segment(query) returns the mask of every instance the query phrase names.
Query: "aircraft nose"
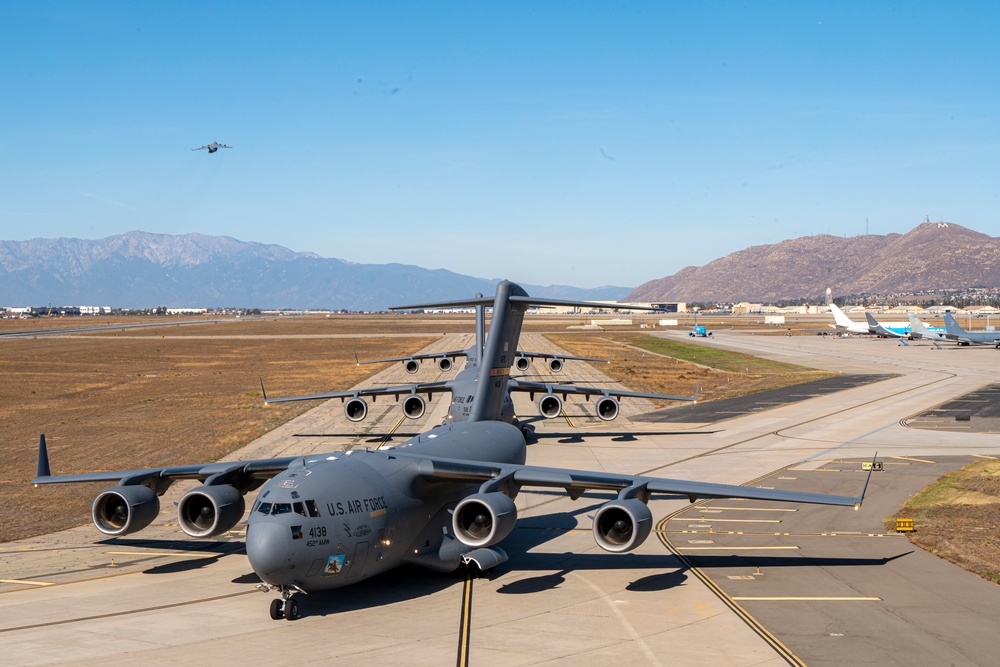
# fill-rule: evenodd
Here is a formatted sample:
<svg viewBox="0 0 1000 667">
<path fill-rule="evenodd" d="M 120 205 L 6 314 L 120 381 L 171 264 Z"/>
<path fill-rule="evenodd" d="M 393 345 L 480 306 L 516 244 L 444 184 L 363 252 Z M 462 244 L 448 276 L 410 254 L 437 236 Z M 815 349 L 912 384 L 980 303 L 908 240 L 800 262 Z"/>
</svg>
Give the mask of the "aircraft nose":
<svg viewBox="0 0 1000 667">
<path fill-rule="evenodd" d="M 253 569 L 261 578 L 269 583 L 282 583 L 271 579 L 280 579 L 276 575 L 288 565 L 289 545 L 290 535 L 288 526 L 267 522 L 249 524 L 246 541 L 246 549 L 248 558 Z"/>
</svg>

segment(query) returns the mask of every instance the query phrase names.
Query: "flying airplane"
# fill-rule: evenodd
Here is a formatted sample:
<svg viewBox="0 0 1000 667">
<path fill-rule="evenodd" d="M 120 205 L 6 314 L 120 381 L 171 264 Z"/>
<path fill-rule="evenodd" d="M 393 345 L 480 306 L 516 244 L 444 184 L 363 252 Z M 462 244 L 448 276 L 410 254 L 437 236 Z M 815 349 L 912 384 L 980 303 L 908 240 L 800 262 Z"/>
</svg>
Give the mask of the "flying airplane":
<svg viewBox="0 0 1000 667">
<path fill-rule="evenodd" d="M 1000 331 L 993 331 L 973 332 L 964 330 L 957 322 L 950 312 L 945 312 L 943 316 L 946 332 L 948 339 L 955 340 L 958 345 L 983 344 L 992 344 L 1000 349 Z"/>
<path fill-rule="evenodd" d="M 207 150 L 209 154 L 217 152 L 219 148 L 224 148 L 228 149 L 233 147 L 227 145 L 219 144 L 214 141 L 212 143 L 192 150 L 192 151 L 203 150 Z"/>
<path fill-rule="evenodd" d="M 402 361 L 407 371 L 419 362 L 419 358 L 439 358 L 438 365 L 441 370 L 451 369 L 451 358 L 464 355 L 469 359 L 466 367 L 450 380 L 406 384 L 279 398 L 269 397 L 262 381 L 261 388 L 266 404 L 308 400 L 328 400 L 338 398 L 343 402 L 345 415 L 349 421 L 360 422 L 368 416 L 367 398 L 376 401 L 379 396 L 393 396 L 400 404 L 404 416 L 413 419 L 421 418 L 426 412 L 427 403 L 436 393 L 451 392 L 452 398 L 446 421 L 462 421 L 489 418 L 513 423 L 515 415 L 510 392 L 528 392 L 532 402 L 538 394 L 538 413 L 545 418 L 559 417 L 568 396 L 597 397 L 594 408 L 596 416 L 603 421 L 612 421 L 620 414 L 620 398 L 641 398 L 655 400 L 696 401 L 700 382 L 693 396 L 679 396 L 601 388 L 565 383 L 532 382 L 509 376 L 511 366 L 520 370 L 526 369 L 529 356 L 550 356 L 549 368 L 556 362 L 560 371 L 564 359 L 573 359 L 606 362 L 610 360 L 516 351 L 517 336 L 501 354 L 499 363 L 506 365 L 505 389 L 498 405 L 499 413 L 491 417 L 474 416 L 473 406 L 481 381 L 479 359 L 484 358 L 485 307 L 492 306 L 495 320 L 499 309 L 516 312 L 518 338 L 520 333 L 520 324 L 528 307 L 563 305 L 609 307 L 607 303 L 598 303 L 532 298 L 525 294 L 523 300 L 506 303 L 496 303 L 494 298 L 478 294 L 473 300 L 395 307 L 390 310 L 407 310 L 432 308 L 476 307 L 476 344 L 467 350 L 389 359 L 379 361 Z M 630 309 L 654 310 L 656 309 L 629 305 Z M 501 372 L 491 368 L 490 373 Z"/>
<path fill-rule="evenodd" d="M 374 450 L 350 450 L 317 455 L 52 476 L 44 435 L 40 437 L 35 485 L 104 481 L 116 484 L 98 494 L 91 507 L 94 524 L 105 536 L 120 537 L 146 528 L 159 513 L 159 498 L 175 480 L 186 479 L 202 482 L 184 495 L 177 506 L 178 526 L 190 536 L 203 539 L 224 533 L 243 519 L 245 493 L 259 489 L 248 519 L 246 553 L 265 590 L 277 590 L 280 597 L 270 602 L 270 617 L 294 620 L 300 616 L 298 594 L 347 586 L 409 562 L 446 573 L 465 565 L 486 571 L 508 560 L 499 544 L 514 528 L 517 520 L 516 495 L 525 486 L 562 489 L 574 500 L 590 490 L 617 493 L 594 513 L 592 533 L 599 548 L 616 554 L 637 548 L 651 533 L 653 518 L 647 503 L 652 495 L 685 498 L 739 498 L 861 507 L 870 473 L 858 497 L 839 496 L 626 474 L 527 465 L 525 438 L 517 427 L 499 420 L 524 313 L 532 299 L 517 285 L 504 280 L 498 285 L 493 316 L 481 359 L 479 390 L 474 393 L 472 410 L 467 421 L 445 423 L 395 446 Z"/>
<path fill-rule="evenodd" d="M 948 340 L 945 327 L 933 327 L 925 324 L 912 312 L 908 314 L 910 323 L 911 333 L 911 337 L 918 339 L 941 340 Z"/>
</svg>

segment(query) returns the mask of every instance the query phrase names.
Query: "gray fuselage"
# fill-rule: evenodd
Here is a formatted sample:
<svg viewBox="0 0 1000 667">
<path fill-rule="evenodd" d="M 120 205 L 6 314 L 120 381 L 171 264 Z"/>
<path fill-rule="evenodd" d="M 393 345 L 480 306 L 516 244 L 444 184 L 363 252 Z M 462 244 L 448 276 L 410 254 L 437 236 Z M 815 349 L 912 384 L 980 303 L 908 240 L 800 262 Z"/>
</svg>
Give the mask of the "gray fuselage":
<svg viewBox="0 0 1000 667">
<path fill-rule="evenodd" d="M 377 450 L 356 450 L 305 457 L 263 485 L 249 516 L 246 549 L 252 568 L 266 583 L 308 591 L 328 589 L 352 584 L 405 563 L 413 563 L 444 572 L 456 569 L 470 548 L 454 537 L 449 510 L 479 487 L 466 481 L 429 481 L 420 474 L 420 456 L 502 464 L 524 464 L 526 443 L 518 427 L 497 421 L 445 424 L 394 447 Z"/>
</svg>

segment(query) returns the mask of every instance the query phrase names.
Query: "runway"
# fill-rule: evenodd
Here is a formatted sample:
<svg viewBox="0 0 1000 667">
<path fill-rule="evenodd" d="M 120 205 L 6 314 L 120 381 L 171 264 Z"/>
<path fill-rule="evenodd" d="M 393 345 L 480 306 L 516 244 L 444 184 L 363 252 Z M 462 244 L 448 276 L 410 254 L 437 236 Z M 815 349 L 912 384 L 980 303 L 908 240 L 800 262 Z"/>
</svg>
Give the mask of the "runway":
<svg viewBox="0 0 1000 667">
<path fill-rule="evenodd" d="M 299 622 L 272 621 L 245 556 L 239 531 L 209 544 L 188 540 L 177 527 L 172 504 L 188 486 L 178 484 L 163 498 L 161 515 L 153 526 L 129 538 L 107 540 L 91 526 L 0 546 L 0 641 L 10 665 L 165 664 L 251 660 L 277 665 L 404 662 L 410 666 L 454 663 L 465 642 L 469 664 L 554 665 L 628 664 L 679 665 L 990 664 L 992 632 L 1000 615 L 1000 588 L 910 546 L 906 539 L 887 533 L 882 522 L 905 498 L 944 470 L 958 467 L 975 455 L 1000 457 L 998 437 L 978 430 L 974 415 L 962 430 L 910 428 L 904 422 L 995 381 L 1000 355 L 990 348 L 957 348 L 854 338 L 760 336 L 717 331 L 713 339 L 695 341 L 846 374 L 883 375 L 887 378 L 709 423 L 658 423 L 638 420 L 658 407 L 649 401 L 623 401 L 620 419 L 607 425 L 590 416 L 594 403 L 567 401 L 567 418 L 534 423 L 539 433 L 568 431 L 572 426 L 609 433 L 635 431 L 635 438 L 587 437 L 584 442 L 542 437 L 528 448 L 530 464 L 625 472 L 855 495 L 864 481 L 859 465 L 877 450 L 887 470 L 874 475 L 862 510 L 721 501 L 691 507 L 681 501 L 651 501 L 658 529 L 637 551 L 623 555 L 607 554 L 593 543 L 589 516 L 608 496 L 591 493 L 575 502 L 556 492 L 524 490 L 518 497 L 519 525 L 502 546 L 512 558 L 492 579 L 477 579 L 467 608 L 464 578 L 408 568 L 344 589 L 304 598 Z M 372 404 L 365 437 L 343 438 L 359 427 L 344 420 L 339 400 L 323 405 L 256 441 L 231 458 L 255 458 L 378 445 L 391 431 L 418 431 L 444 417 L 447 395 L 436 397 L 423 423 L 404 422 L 392 399 Z M 372 385 L 438 378 L 432 364 L 413 377 L 396 364 L 369 380 Z M 609 381 L 590 366 L 570 362 L 560 376 L 590 383 Z M 467 347 L 468 336 L 444 336 L 426 352 Z M 524 349 L 553 349 L 541 336 L 524 334 Z M 537 414 L 525 397 L 515 398 L 519 416 Z M 705 432 L 699 435 L 663 435 L 664 428 Z M 527 374 L 542 375 L 545 366 L 536 362 Z"/>
</svg>

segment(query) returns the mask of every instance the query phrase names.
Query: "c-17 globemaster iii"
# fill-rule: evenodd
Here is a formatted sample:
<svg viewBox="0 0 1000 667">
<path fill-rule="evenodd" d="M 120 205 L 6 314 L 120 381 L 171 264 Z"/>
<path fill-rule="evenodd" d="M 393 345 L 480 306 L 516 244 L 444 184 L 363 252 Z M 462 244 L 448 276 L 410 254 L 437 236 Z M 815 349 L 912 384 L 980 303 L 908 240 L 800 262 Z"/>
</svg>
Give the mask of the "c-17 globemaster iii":
<svg viewBox="0 0 1000 667">
<path fill-rule="evenodd" d="M 452 359 L 465 356 L 469 363 L 451 380 L 403 384 L 280 398 L 268 397 L 262 380 L 261 387 L 266 404 L 308 400 L 342 399 L 346 418 L 353 422 L 363 421 L 368 415 L 367 397 L 374 401 L 380 396 L 393 396 L 400 404 L 404 416 L 411 419 L 421 418 L 426 412 L 425 394 L 430 399 L 435 394 L 449 392 L 453 395 L 445 422 L 472 420 L 474 400 L 480 386 L 480 362 L 485 352 L 485 307 L 494 305 L 494 298 L 478 294 L 474 299 L 436 304 L 394 307 L 390 310 L 411 310 L 432 307 L 476 307 L 476 332 L 474 345 L 468 349 L 437 353 L 420 354 L 358 363 L 401 362 L 408 373 L 416 372 L 422 359 L 437 359 L 438 370 L 447 371 L 452 368 Z M 679 396 L 591 387 L 578 384 L 543 382 L 534 382 L 510 376 L 511 367 L 522 372 L 529 367 L 531 358 L 547 358 L 550 372 L 561 372 L 565 360 L 596 361 L 606 363 L 611 360 L 517 350 L 512 356 L 506 348 L 500 354 L 499 363 L 506 366 L 505 390 L 497 415 L 485 418 L 513 422 L 515 417 L 510 392 L 528 392 L 532 401 L 539 394 L 537 406 L 540 415 L 548 420 L 562 414 L 563 402 L 569 395 L 597 397 L 594 408 L 596 416 L 603 421 L 613 421 L 619 414 L 619 402 L 622 397 L 675 401 L 696 401 L 699 384 L 693 396 Z M 528 297 L 530 301 L 523 306 L 520 317 L 529 306 L 575 305 L 608 308 L 609 304 L 532 298 Z M 654 310 L 646 307 L 632 305 L 631 309 Z"/>
<path fill-rule="evenodd" d="M 464 565 L 486 571 L 508 560 L 499 544 L 514 529 L 517 519 L 516 496 L 523 487 L 562 488 L 573 500 L 592 490 L 617 494 L 594 512 L 592 532 L 598 547 L 617 554 L 639 547 L 652 531 L 653 518 L 647 503 L 652 495 L 687 498 L 740 498 L 860 507 L 868 481 L 857 498 L 607 472 L 526 465 L 526 445 L 521 429 L 501 420 L 511 365 L 525 311 L 533 301 L 518 285 L 505 281 L 497 286 L 493 316 L 478 371 L 480 382 L 467 420 L 446 422 L 396 446 L 304 456 L 56 476 L 51 475 L 44 437 L 40 438 L 36 484 L 106 481 L 116 484 L 96 496 L 91 514 L 100 532 L 117 538 L 148 526 L 159 513 L 159 496 L 175 481 L 187 478 L 203 482 L 183 495 L 177 507 L 179 527 L 194 538 L 210 538 L 233 528 L 245 515 L 244 494 L 259 489 L 248 520 L 246 551 L 250 564 L 268 589 L 277 589 L 281 596 L 270 603 L 270 617 L 292 619 L 299 617 L 298 594 L 344 587 L 409 562 L 440 571 L 452 571 Z"/>
<path fill-rule="evenodd" d="M 212 143 L 198 148 L 192 149 L 192 151 L 203 150 L 207 150 L 209 154 L 215 153 L 221 148 L 227 149 L 232 148 L 231 146 L 220 144 L 214 141 Z"/>
</svg>

